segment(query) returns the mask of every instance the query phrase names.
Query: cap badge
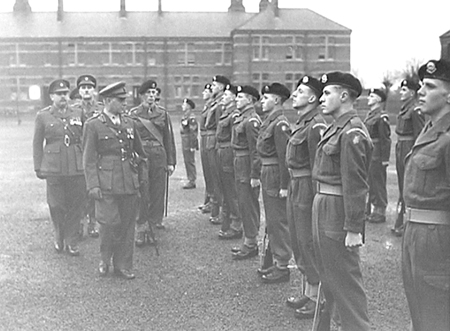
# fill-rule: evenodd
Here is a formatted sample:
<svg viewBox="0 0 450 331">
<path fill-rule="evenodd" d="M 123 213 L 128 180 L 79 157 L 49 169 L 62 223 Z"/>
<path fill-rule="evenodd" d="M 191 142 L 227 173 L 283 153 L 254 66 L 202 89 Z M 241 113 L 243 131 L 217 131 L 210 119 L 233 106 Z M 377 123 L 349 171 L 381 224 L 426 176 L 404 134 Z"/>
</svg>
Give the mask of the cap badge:
<svg viewBox="0 0 450 331">
<path fill-rule="evenodd" d="M 267 84 L 264 88 L 265 93 L 266 92 L 269 92 L 270 90 L 270 88 Z"/>
<path fill-rule="evenodd" d="M 326 83 L 328 79 L 327 75 L 325 73 L 321 78 L 321 82 L 324 83 Z"/>
<path fill-rule="evenodd" d="M 242 92 L 242 86 L 238 86 L 237 89 L 238 92 Z"/>
<path fill-rule="evenodd" d="M 85 77 L 84 80 L 87 81 L 90 79 L 87 77 Z"/>
<path fill-rule="evenodd" d="M 302 80 L 302 83 L 307 84 L 309 81 L 309 77 L 308 76 L 304 76 Z"/>
<path fill-rule="evenodd" d="M 434 62 L 429 62 L 427 63 L 427 67 L 426 71 L 430 74 L 434 74 L 435 73 L 437 69 Z"/>
</svg>

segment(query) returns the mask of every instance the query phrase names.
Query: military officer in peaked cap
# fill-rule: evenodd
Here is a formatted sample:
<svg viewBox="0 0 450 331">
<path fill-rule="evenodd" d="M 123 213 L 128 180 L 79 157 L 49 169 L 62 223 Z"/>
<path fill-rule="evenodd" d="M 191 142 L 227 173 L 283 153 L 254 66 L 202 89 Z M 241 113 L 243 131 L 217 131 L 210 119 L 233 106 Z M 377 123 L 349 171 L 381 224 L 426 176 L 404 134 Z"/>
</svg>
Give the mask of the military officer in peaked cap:
<svg viewBox="0 0 450 331">
<path fill-rule="evenodd" d="M 176 160 L 176 152 L 172 125 L 170 117 L 167 111 L 163 108 L 155 103 L 157 92 L 157 83 L 152 80 L 148 80 L 141 85 L 138 92 L 141 97 L 142 101 L 140 105 L 130 110 L 130 115 L 134 119 L 145 150 L 148 157 L 148 170 L 149 184 L 148 201 L 141 201 L 139 217 L 137 221 L 138 225 L 136 243 L 138 247 L 142 246 L 147 242 L 152 245 L 151 236 L 148 236 L 149 227 L 153 225 L 158 229 L 164 229 L 163 220 L 165 204 L 166 182 L 175 170 Z"/>
<path fill-rule="evenodd" d="M 317 181 L 317 192 L 313 202 L 313 237 L 319 274 L 326 302 L 325 310 L 319 321 L 319 330 L 330 330 L 330 307 L 335 305 L 340 316 L 342 330 L 370 331 L 370 325 L 367 308 L 367 300 L 364 288 L 360 266 L 359 248 L 363 243 L 366 198 L 368 191 L 368 173 L 373 146 L 368 131 L 354 109 L 353 104 L 362 91 L 360 81 L 349 73 L 333 72 L 322 75 L 323 93 L 320 99 L 323 113 L 332 116 L 334 121 L 325 132 L 317 148 L 313 171 L 313 179 Z"/>
<path fill-rule="evenodd" d="M 416 109 L 417 105 L 417 92 L 420 87 L 420 83 L 411 77 L 402 80 L 400 90 L 401 109 L 397 117 L 396 132 L 397 136 L 396 153 L 396 166 L 399 191 L 399 197 L 397 207 L 397 217 L 392 232 L 397 236 L 401 236 L 403 232 L 403 221 L 405 210 L 405 206 L 403 197 L 404 177 L 405 167 L 404 169 L 405 157 L 410 151 L 419 133 L 424 125 L 424 117 L 420 110 Z"/>
<path fill-rule="evenodd" d="M 49 93 L 53 104 L 37 113 L 35 121 L 33 144 L 33 151 L 34 167 L 37 177 L 41 179 L 46 179 L 47 185 L 47 200 L 55 232 L 54 248 L 59 253 L 65 249 L 70 255 L 75 256 L 79 255 L 78 240 L 78 231 L 85 207 L 86 195 L 86 188 L 83 174 L 82 155 L 82 143 L 83 121 L 82 112 L 78 109 L 73 108 L 68 105 L 70 83 L 65 80 L 59 79 L 52 82 L 49 87 Z"/>
<path fill-rule="evenodd" d="M 319 102 L 322 92 L 322 85 L 320 81 L 310 76 L 306 75 L 299 80 L 296 88 L 291 97 L 293 106 L 300 116 L 292 130 L 286 150 L 286 163 L 289 169 L 290 181 L 288 186 L 287 207 L 287 214 L 291 241 L 291 245 L 298 268 L 306 277 L 303 296 L 288 297 L 287 305 L 295 309 L 295 316 L 300 319 L 313 318 L 318 296 L 319 277 L 314 253 L 312 229 L 312 209 L 313 199 L 316 192 L 316 183 L 311 178 L 317 146 L 327 126 L 319 108 Z"/>
<path fill-rule="evenodd" d="M 266 283 L 276 283 L 289 281 L 290 277 L 288 266 L 292 254 L 286 210 L 287 187 L 289 180 L 289 173 L 285 162 L 286 156 L 286 147 L 290 134 L 290 127 L 287 119 L 284 114 L 283 103 L 290 98 L 290 90 L 279 82 L 262 87 L 262 108 L 265 118 L 261 126 L 257 140 L 257 150 L 261 159 L 262 167 L 261 174 L 262 194 L 266 218 L 266 224 L 270 247 L 274 265 L 266 270 L 260 270 L 262 281 Z"/>
<path fill-rule="evenodd" d="M 195 151 L 199 149 L 198 136 L 198 123 L 195 116 L 192 112 L 195 108 L 195 104 L 192 100 L 185 98 L 182 105 L 183 115 L 180 122 L 181 126 L 180 130 L 181 136 L 183 156 L 185 165 L 188 182 L 183 186 L 183 189 L 192 189 L 196 188 L 196 179 L 197 175 L 195 161 Z"/>
<path fill-rule="evenodd" d="M 390 151 L 391 145 L 389 116 L 382 106 L 386 101 L 386 93 L 381 89 L 369 89 L 368 104 L 370 109 L 364 121 L 374 145 L 369 171 L 369 195 L 366 212 L 368 216 L 367 221 L 373 223 L 382 223 L 386 221 L 386 209 L 388 201 L 386 184 L 387 174 L 387 167 L 389 163 Z M 374 207 L 373 213 L 372 206 Z"/>
<path fill-rule="evenodd" d="M 148 180 L 145 159 L 145 154 L 135 122 L 129 117 L 123 114 L 125 110 L 127 93 L 124 82 L 117 82 L 106 87 L 99 92 L 105 103 L 105 109 L 98 115 L 93 117 L 87 121 L 84 132 L 84 151 L 83 160 L 89 198 L 95 199 L 96 217 L 100 225 L 100 245 L 101 261 L 99 265 L 99 276 L 107 276 L 111 261 L 116 275 L 126 279 L 132 279 L 136 276 L 132 273 L 133 263 L 134 239 L 136 214 L 138 209 L 138 194 L 140 185 L 145 185 Z"/>
<path fill-rule="evenodd" d="M 446 60 L 431 60 L 419 68 L 419 76 L 422 82 L 422 86 L 418 91 L 418 105 L 422 113 L 429 116 L 429 120 L 418 136 L 411 151 L 406 157 L 404 191 L 404 198 L 406 205 L 405 230 L 402 246 L 402 265 L 403 281 L 412 321 L 412 330 L 416 331 L 435 330 L 450 330 L 450 195 L 450 62 Z"/>
<path fill-rule="evenodd" d="M 236 107 L 239 111 L 239 116 L 236 117 L 233 123 L 231 144 L 234 151 L 235 160 L 234 163 L 234 168 L 239 210 L 243 225 L 244 239 L 242 245 L 239 247 L 232 248 L 232 258 L 235 260 L 244 260 L 258 255 L 258 235 L 260 224 L 260 207 L 259 202 L 260 184 L 261 162 L 259 155 L 256 148 L 257 137 L 261 126 L 261 120 L 257 114 L 254 105 L 260 98 L 259 92 L 253 87 L 247 85 L 237 87 Z"/>
</svg>

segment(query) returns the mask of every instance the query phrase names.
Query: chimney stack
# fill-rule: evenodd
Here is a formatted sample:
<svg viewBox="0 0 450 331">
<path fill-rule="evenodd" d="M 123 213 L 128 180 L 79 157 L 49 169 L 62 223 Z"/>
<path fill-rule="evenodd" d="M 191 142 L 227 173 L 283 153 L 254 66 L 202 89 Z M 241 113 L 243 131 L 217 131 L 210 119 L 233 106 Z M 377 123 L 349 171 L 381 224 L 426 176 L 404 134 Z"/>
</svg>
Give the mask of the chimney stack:
<svg viewBox="0 0 450 331">
<path fill-rule="evenodd" d="M 120 10 L 119 14 L 120 18 L 126 18 L 127 14 L 126 9 L 126 1 L 124 0 L 120 0 Z"/>
<path fill-rule="evenodd" d="M 158 15 L 161 16 L 163 12 L 162 9 L 162 0 L 158 0 Z"/>
<path fill-rule="evenodd" d="M 63 0 L 58 0 L 58 5 L 57 16 L 57 20 L 58 22 L 62 22 L 63 20 L 64 8 L 63 4 Z"/>
<path fill-rule="evenodd" d="M 278 17 L 279 15 L 279 11 L 278 0 L 272 0 L 273 9 L 274 11 L 275 17 Z"/>
<path fill-rule="evenodd" d="M 269 0 L 261 0 L 259 4 L 259 12 L 261 12 L 267 9 L 267 8 L 270 4 Z"/>
<path fill-rule="evenodd" d="M 28 0 L 16 0 L 16 1 L 13 8 L 13 12 L 16 13 L 24 14 L 29 13 L 31 12 L 31 8 L 28 2 Z"/>
<path fill-rule="evenodd" d="M 229 9 L 228 7 L 228 12 L 245 12 L 245 8 L 243 4 L 243 0 L 231 0 L 231 3 Z"/>
</svg>

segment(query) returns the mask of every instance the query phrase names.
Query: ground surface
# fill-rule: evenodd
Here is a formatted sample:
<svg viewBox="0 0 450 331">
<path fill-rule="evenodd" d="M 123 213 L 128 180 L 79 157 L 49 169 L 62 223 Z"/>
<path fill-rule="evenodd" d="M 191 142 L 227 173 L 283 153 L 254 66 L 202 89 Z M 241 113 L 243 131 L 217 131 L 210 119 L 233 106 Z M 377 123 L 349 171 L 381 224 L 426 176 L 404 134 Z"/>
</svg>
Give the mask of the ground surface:
<svg viewBox="0 0 450 331">
<path fill-rule="evenodd" d="M 135 270 L 138 277 L 133 281 L 126 281 L 110 276 L 104 279 L 98 277 L 96 272 L 99 259 L 99 240 L 90 238 L 83 240 L 80 246 L 82 254 L 77 258 L 55 254 L 52 245 L 52 228 L 46 203 L 45 182 L 34 177 L 31 144 L 33 132 L 33 119 L 24 119 L 19 127 L 14 119 L 0 119 L 2 143 L 0 153 L 0 330 L 219 330 L 310 330 L 312 321 L 298 321 L 293 316 L 293 311 L 284 304 L 286 297 L 299 291 L 299 276 L 295 269 L 290 283 L 275 285 L 261 285 L 256 273 L 260 259 L 237 262 L 231 260 L 230 249 L 239 241 L 225 242 L 217 240 L 218 227 L 209 224 L 207 216 L 199 213 L 196 208 L 203 200 L 203 183 L 200 172 L 196 190 L 181 190 L 185 175 L 178 132 L 179 118 L 173 117 L 178 149 L 178 166 L 171 179 L 169 216 L 165 221 L 168 230 L 157 232 L 161 255 L 157 257 L 152 246 L 135 250 Z M 394 220 L 397 185 L 393 156 L 389 168 L 389 221 L 381 225 L 367 224 L 366 246 L 361 251 L 363 271 L 368 296 L 370 317 L 374 330 L 391 330 L 400 331 L 408 329 L 409 317 L 400 274 L 400 239 L 392 237 L 389 230 Z"/>
</svg>

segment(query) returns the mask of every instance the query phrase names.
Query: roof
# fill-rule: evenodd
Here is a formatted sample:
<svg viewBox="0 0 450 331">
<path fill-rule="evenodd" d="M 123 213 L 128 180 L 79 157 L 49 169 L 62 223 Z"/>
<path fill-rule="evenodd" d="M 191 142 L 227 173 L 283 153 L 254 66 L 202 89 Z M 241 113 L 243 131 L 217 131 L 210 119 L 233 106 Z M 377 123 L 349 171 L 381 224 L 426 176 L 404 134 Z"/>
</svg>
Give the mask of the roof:
<svg viewBox="0 0 450 331">
<path fill-rule="evenodd" d="M 450 30 L 448 31 L 439 37 L 441 38 L 450 37 Z"/>
<path fill-rule="evenodd" d="M 120 18 L 119 12 L 64 12 L 62 22 L 58 22 L 56 12 L 34 12 L 26 14 L 0 13 L 0 39 L 11 38 L 38 38 L 117 37 L 204 37 L 229 37 L 233 29 L 244 30 L 341 30 L 350 32 L 350 30 L 308 9 L 279 9 L 280 16 L 276 18 L 271 8 L 259 13 L 231 12 L 164 12 L 160 15 L 156 12 L 127 12 L 127 18 Z"/>
</svg>

